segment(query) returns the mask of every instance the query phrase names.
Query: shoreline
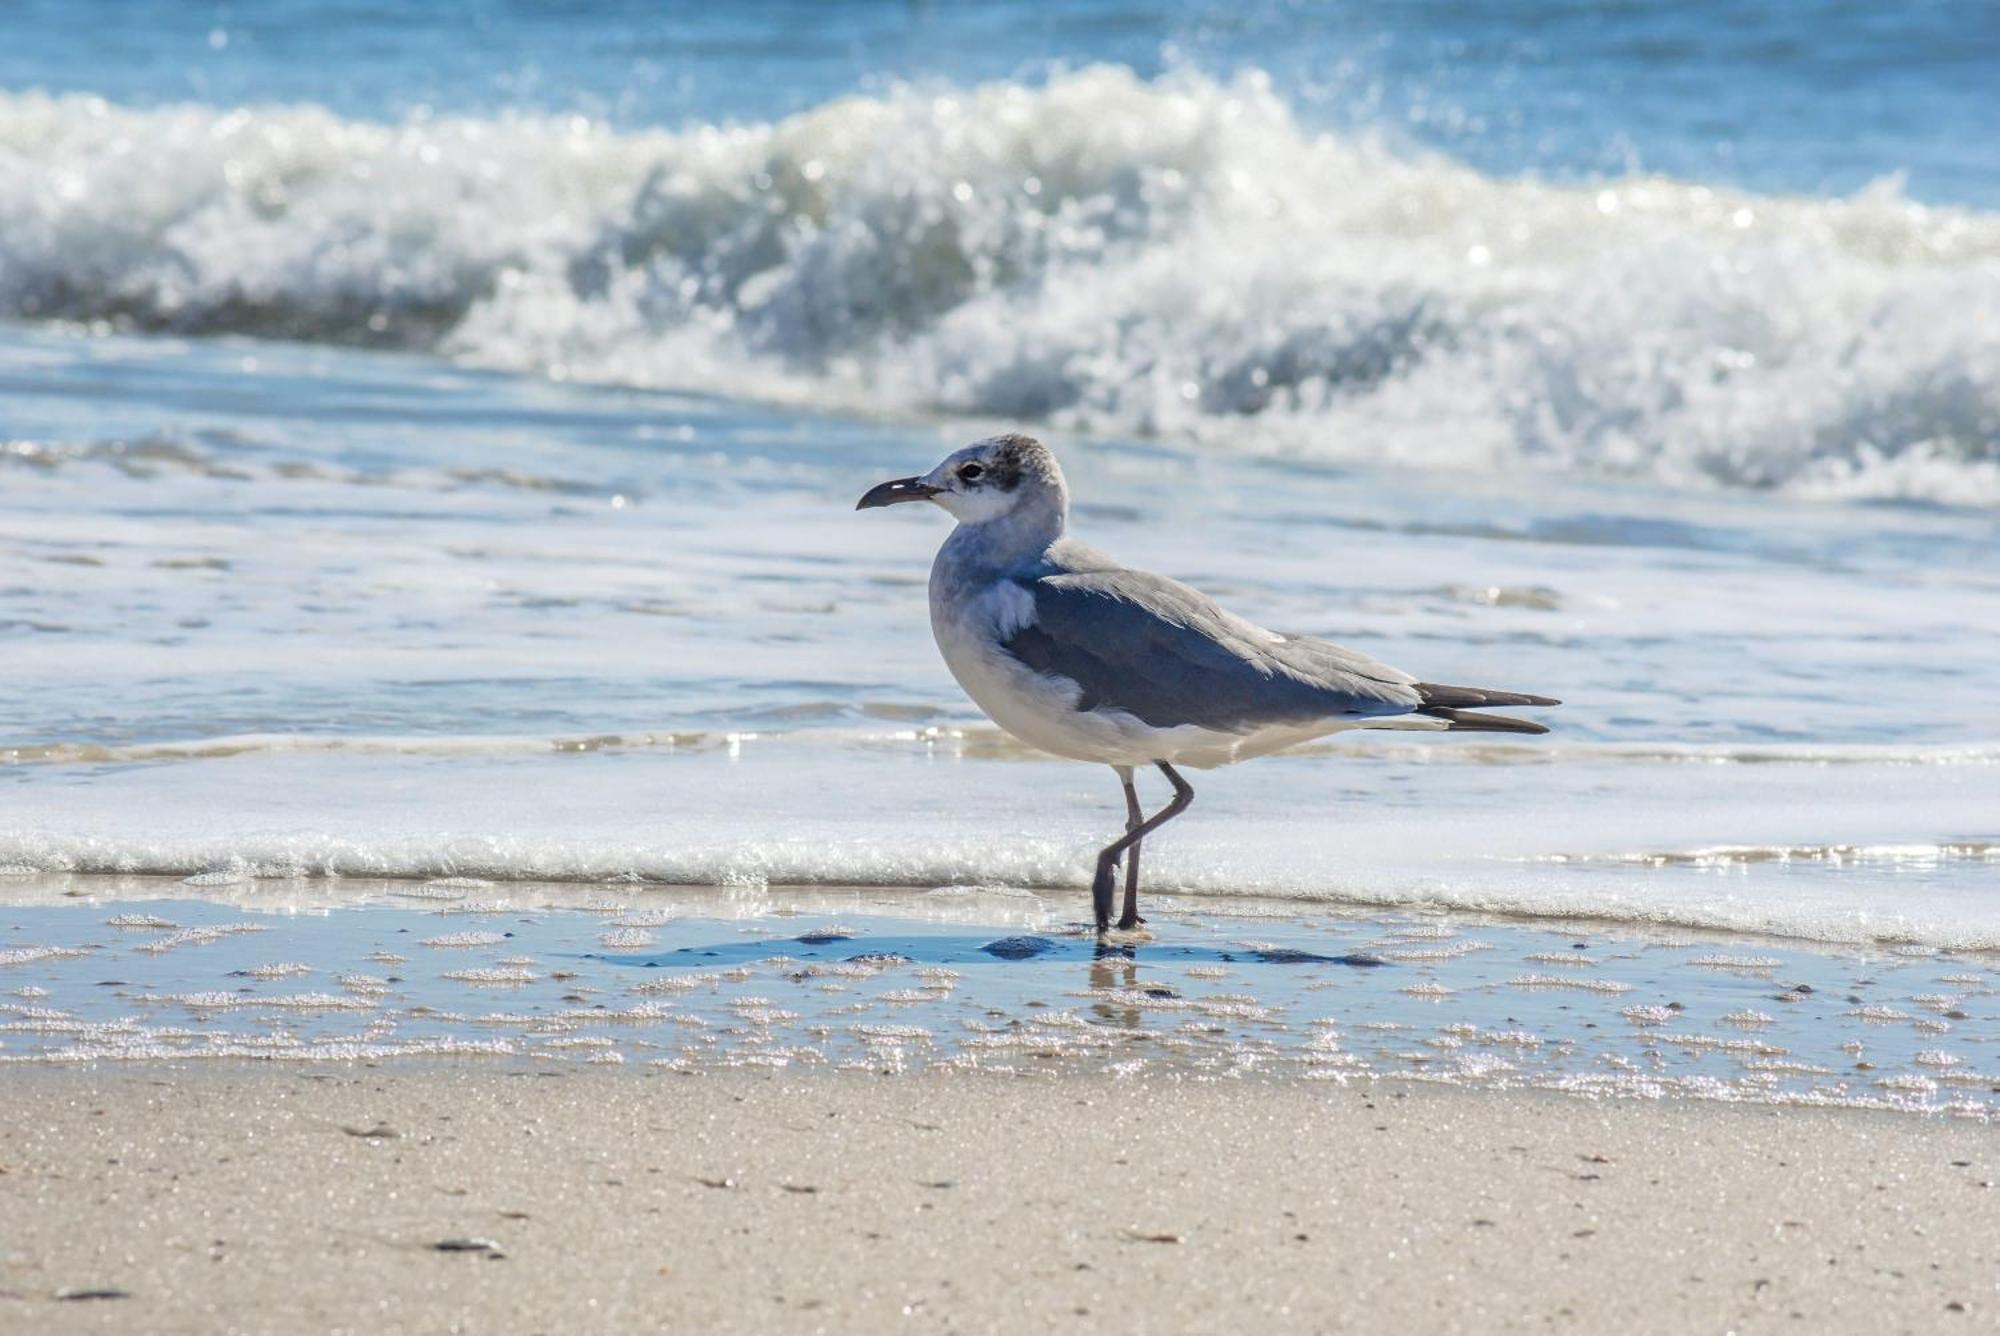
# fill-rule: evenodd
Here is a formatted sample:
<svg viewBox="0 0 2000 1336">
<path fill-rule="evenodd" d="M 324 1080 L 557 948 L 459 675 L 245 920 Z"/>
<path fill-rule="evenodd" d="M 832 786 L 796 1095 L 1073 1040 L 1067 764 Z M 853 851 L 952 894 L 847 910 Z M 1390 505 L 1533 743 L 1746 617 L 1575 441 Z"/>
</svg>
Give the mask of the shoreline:
<svg viewBox="0 0 2000 1336">
<path fill-rule="evenodd" d="M 44 869 L 17 863 L 0 864 L 0 910 L 105 905 L 138 907 L 154 901 L 193 901 L 255 913 L 312 914 L 397 904 L 434 904 L 444 913 L 455 900 L 530 912 L 553 909 L 601 910 L 614 900 L 619 906 L 687 917 L 722 907 L 731 918 L 763 914 L 852 913 L 901 917 L 916 911 L 939 922 L 1073 921 L 1083 927 L 1089 888 L 1084 881 L 939 882 L 933 879 L 792 881 L 751 878 L 740 881 L 659 881 L 583 876 L 497 876 L 447 870 L 283 872 L 228 863 L 165 871 Z M 1314 895 L 1168 886 L 1146 894 L 1168 911 L 1247 920 L 1289 917 L 1362 921 L 1409 917 L 1438 918 L 1503 931 L 1633 935 L 1829 954 L 1890 953 L 1947 955 L 2000 964 L 2000 944 L 1931 940 L 1898 924 L 1885 924 L 1864 935 L 1815 935 L 1778 926 L 1641 916 L 1588 908 L 1539 910 L 1384 892 Z M 2000 841 L 1958 840 L 1918 849 L 1884 846 L 1879 851 L 1841 845 L 1786 850 L 1710 849 L 1698 856 L 1634 855 L 1623 861 L 1634 872 L 1650 860 L 1722 870 L 1792 858 L 1820 862 L 1871 855 L 1941 856 L 1971 866 L 2000 861 Z"/>
<path fill-rule="evenodd" d="M 1083 902 L 1090 864 L 1114 817 L 1088 768 L 1046 758 L 988 761 L 966 742 L 933 743 L 916 729 L 895 743 L 822 745 L 797 737 L 704 750 L 591 748 L 529 756 L 307 751 L 228 755 L 169 764 L 20 765 L 0 842 L 0 900 L 41 895 L 30 883 L 117 883 L 136 871 L 202 887 L 339 887 L 392 876 L 403 883 L 469 878 L 509 887 L 562 882 L 636 896 L 650 887 L 891 888 L 1009 886 Z M 1574 753 L 1521 765 L 1451 760 L 1414 748 L 1378 763 L 1337 765 L 1288 754 L 1202 785 L 1201 822 L 1163 842 L 1149 866 L 1154 890 L 1196 902 L 1279 901 L 1296 913 L 1368 906 L 1655 924 L 1859 945 L 1909 943 L 1959 950 L 2000 949 L 2000 916 L 1986 890 L 2000 855 L 1991 815 L 2000 800 L 2000 765 L 1906 763 L 1707 765 Z M 825 811 L 827 785 L 870 795 L 865 811 Z M 979 814 L 998 807 L 1019 823 L 998 841 Z M 1342 813 L 1337 832 L 1311 818 L 1321 805 Z M 965 800 L 936 801 L 942 774 Z M 1643 789 L 1644 804 L 1611 799 Z"/>
<path fill-rule="evenodd" d="M 1383 1081 L 1312 1083 L 1154 1076 L 713 1072 L 695 1076 L 528 1065 L 505 1071 L 440 1064 L 308 1070 L 237 1063 L 15 1072 L 0 1142 L 0 1311 L 43 1330 L 874 1330 L 914 1321 L 917 1329 L 996 1330 L 1063 1324 L 1080 1329 L 1455 1330 L 1923 1329 L 1993 1320 L 2000 1249 L 2000 1172 L 1989 1131 L 1972 1123 L 1885 1113 L 1566 1097 Z"/>
</svg>

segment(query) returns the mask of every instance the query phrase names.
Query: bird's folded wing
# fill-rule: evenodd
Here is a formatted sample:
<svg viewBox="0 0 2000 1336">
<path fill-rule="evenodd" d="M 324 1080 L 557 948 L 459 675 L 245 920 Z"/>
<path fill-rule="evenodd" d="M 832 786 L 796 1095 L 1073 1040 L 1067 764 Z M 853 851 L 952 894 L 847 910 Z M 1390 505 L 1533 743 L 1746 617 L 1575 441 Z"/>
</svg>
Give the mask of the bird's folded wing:
<svg viewBox="0 0 2000 1336">
<path fill-rule="evenodd" d="M 1079 710 L 1122 710 L 1158 729 L 1189 725 L 1232 731 L 1311 722 L 1333 717 L 1394 715 L 1411 711 L 1420 701 L 1406 674 L 1326 642 L 1272 633 L 1226 611 L 1204 595 L 1177 582 L 1141 572 L 1119 570 L 1047 575 L 1017 581 L 1033 600 L 1034 616 L 1003 641 L 1006 650 L 1034 671 L 1076 682 Z"/>
</svg>

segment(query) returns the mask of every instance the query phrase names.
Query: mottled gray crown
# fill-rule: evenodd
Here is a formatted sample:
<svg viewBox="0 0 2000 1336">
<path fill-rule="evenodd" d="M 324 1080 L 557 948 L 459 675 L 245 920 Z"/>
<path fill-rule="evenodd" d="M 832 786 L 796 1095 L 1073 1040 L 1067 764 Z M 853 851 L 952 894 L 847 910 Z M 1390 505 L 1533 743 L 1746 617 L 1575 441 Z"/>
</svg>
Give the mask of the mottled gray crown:
<svg viewBox="0 0 2000 1336">
<path fill-rule="evenodd" d="M 1037 479 L 1058 488 L 1062 486 L 1062 474 L 1051 451 L 1036 439 L 1019 433 L 1009 433 L 992 438 L 989 459 L 989 476 L 993 485 L 1001 491 L 1011 492 L 1017 489 L 1024 479 Z"/>
</svg>

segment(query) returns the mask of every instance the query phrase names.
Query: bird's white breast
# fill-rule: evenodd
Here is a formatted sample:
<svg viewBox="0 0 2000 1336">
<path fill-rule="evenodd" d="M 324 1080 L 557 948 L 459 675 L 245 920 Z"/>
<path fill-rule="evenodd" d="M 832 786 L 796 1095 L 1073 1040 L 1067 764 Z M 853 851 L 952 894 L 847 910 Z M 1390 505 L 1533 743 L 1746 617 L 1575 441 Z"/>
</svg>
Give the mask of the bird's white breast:
<svg viewBox="0 0 2000 1336">
<path fill-rule="evenodd" d="M 1105 760 L 1097 729 L 1076 708 L 1078 690 L 1073 683 L 1036 674 L 1004 649 L 1005 642 L 1035 619 L 1032 596 L 1011 579 L 974 585 L 946 580 L 944 589 L 934 572 L 931 606 L 933 635 L 949 670 L 975 704 L 1006 731 L 1037 748 L 1078 759 Z"/>
</svg>

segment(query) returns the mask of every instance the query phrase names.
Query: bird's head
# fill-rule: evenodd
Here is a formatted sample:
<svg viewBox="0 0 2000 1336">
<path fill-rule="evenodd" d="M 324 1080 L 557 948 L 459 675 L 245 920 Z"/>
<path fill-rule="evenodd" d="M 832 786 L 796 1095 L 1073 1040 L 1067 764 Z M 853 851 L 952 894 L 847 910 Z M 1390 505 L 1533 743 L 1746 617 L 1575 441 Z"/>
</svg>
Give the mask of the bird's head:
<svg viewBox="0 0 2000 1336">
<path fill-rule="evenodd" d="M 981 524 L 1012 515 L 1032 513 L 1060 518 L 1066 513 L 1068 497 L 1063 475 L 1051 451 L 1037 440 L 1020 434 L 1008 434 L 977 441 L 951 454 L 926 475 L 883 482 L 866 493 L 857 504 L 856 510 L 887 506 L 901 502 L 927 500 L 943 508 L 963 524 Z"/>
</svg>

